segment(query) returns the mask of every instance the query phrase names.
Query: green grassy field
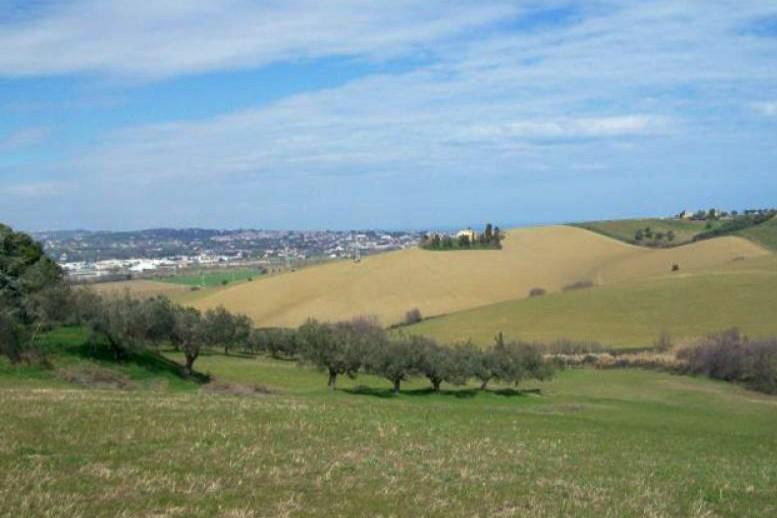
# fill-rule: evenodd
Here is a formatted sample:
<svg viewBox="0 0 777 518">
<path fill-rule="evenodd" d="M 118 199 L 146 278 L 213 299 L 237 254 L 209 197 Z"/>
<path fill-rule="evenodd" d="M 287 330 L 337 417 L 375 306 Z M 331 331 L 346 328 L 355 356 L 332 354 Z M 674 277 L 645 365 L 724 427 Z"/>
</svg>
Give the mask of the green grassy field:
<svg viewBox="0 0 777 518">
<path fill-rule="evenodd" d="M 487 392 L 466 388 L 430 394 L 425 383 L 413 380 L 397 398 L 389 395 L 389 384 L 370 377 L 342 381 L 342 390 L 329 392 L 323 374 L 288 362 L 207 355 L 197 365 L 221 381 L 264 384 L 273 390 L 270 394 L 242 397 L 195 389 L 177 390 L 169 386 L 131 390 L 86 389 L 39 377 L 25 384 L 23 369 L 11 376 L 12 367 L 1 371 L 0 397 L 0 515 L 17 516 L 81 515 L 232 516 L 407 516 L 412 515 L 533 516 L 767 516 L 777 514 L 777 398 L 758 395 L 729 384 L 643 371 L 569 370 L 550 382 L 526 384 L 541 393 Z"/>
<path fill-rule="evenodd" d="M 409 332 L 428 335 L 449 343 L 469 338 L 480 344 L 491 344 L 496 333 L 502 331 L 507 337 L 548 342 L 561 338 L 599 342 L 610 347 L 625 348 L 650 346 L 661 332 L 666 331 L 676 340 L 691 338 L 737 326 L 751 337 L 777 336 L 777 265 L 771 257 L 754 263 L 746 261 L 732 263 L 727 269 L 696 275 L 677 275 L 622 283 L 495 304 L 427 320 L 405 329 Z"/>
<path fill-rule="evenodd" d="M 231 268 L 229 269 L 205 270 L 160 278 L 159 281 L 170 283 L 191 286 L 210 287 L 221 286 L 224 282 L 233 283 L 244 281 L 251 279 L 257 278 L 264 274 L 263 270 L 255 268 Z"/>
<path fill-rule="evenodd" d="M 670 231 L 674 232 L 676 238 L 669 245 L 679 245 L 691 242 L 694 236 L 706 229 L 706 222 L 675 219 L 647 218 L 635 219 L 615 220 L 588 222 L 572 224 L 575 226 L 596 232 L 629 243 L 635 243 L 635 234 L 638 230 L 650 227 L 653 231 L 666 233 Z M 713 225 L 718 224 L 713 221 Z"/>
</svg>

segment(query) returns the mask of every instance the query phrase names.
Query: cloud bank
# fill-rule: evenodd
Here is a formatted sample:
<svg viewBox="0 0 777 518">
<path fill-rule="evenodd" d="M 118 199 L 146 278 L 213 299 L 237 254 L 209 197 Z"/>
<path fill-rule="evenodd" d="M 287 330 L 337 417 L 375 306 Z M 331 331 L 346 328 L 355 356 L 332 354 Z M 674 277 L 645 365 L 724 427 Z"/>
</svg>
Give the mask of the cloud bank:
<svg viewBox="0 0 777 518">
<path fill-rule="evenodd" d="M 502 201 L 537 209 L 536 197 L 546 196 L 547 214 L 576 203 L 578 215 L 670 210 L 690 203 L 709 204 L 726 195 L 729 205 L 777 194 L 777 180 L 767 174 L 777 161 L 774 101 L 777 96 L 777 39 L 767 30 L 777 8 L 760 1 L 673 2 L 669 1 L 597 2 L 360 2 L 356 1 L 229 2 L 167 2 L 152 6 L 116 1 L 82 1 L 18 11 L 0 31 L 0 71 L 7 79 L 64 75 L 150 84 L 193 74 L 220 74 L 227 81 L 232 70 L 261 68 L 272 63 L 315 63 L 327 59 L 399 63 L 395 72 L 369 72 L 335 87 L 282 95 L 278 101 L 247 106 L 206 118 L 125 125 L 105 132 L 63 164 L 69 184 L 82 186 L 84 202 L 99 214 L 100 199 L 137 207 L 114 218 L 141 226 L 163 222 L 218 225 L 188 206 L 208 202 L 219 221 L 287 226 L 350 225 L 357 221 L 396 227 L 405 217 L 437 223 L 463 214 L 443 199 L 467 197 L 472 215 L 485 213 L 498 189 Z M 612 190 L 636 193 L 631 203 L 613 201 Z M 294 210 L 297 203 L 304 203 L 309 214 Z M 655 193 L 649 207 L 644 192 Z M 507 220 L 510 213 L 506 207 L 498 214 Z"/>
</svg>

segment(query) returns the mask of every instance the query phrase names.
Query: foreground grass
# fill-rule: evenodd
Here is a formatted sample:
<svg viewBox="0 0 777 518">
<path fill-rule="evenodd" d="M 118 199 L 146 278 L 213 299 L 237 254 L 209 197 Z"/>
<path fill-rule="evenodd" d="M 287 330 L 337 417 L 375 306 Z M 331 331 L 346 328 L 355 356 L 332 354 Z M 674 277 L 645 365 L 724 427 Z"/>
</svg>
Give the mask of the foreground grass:
<svg viewBox="0 0 777 518">
<path fill-rule="evenodd" d="M 507 337 L 535 341 L 551 341 L 562 338 L 596 341 L 613 348 L 649 347 L 661 332 L 665 331 L 678 341 L 738 326 L 749 337 L 777 336 L 777 320 L 774 309 L 777 305 L 777 264 L 758 259 L 756 267 L 746 261 L 731 264 L 727 269 L 698 275 L 676 275 L 636 282 L 629 282 L 529 299 L 499 303 L 428 320 L 405 329 L 409 332 L 427 335 L 448 342 L 469 338 L 481 345 L 492 343 L 496 333 L 502 331 Z"/>
<path fill-rule="evenodd" d="M 535 515 L 628 516 L 768 516 L 777 513 L 777 400 L 721 383 L 640 371 L 567 371 L 551 382 L 526 386 L 541 389 L 541 395 L 484 393 L 468 390 L 429 395 L 418 381 L 398 397 L 388 397 L 379 381 L 367 378 L 342 384 L 345 389 L 367 382 L 374 390 L 328 392 L 322 374 L 283 362 L 206 355 L 200 366 L 223 380 L 269 384 L 276 394 L 243 398 L 198 391 L 154 391 L 76 390 L 60 387 L 0 388 L 0 516 L 93 515 L 238 516 L 329 515 L 362 516 L 454 515 L 483 516 Z"/>
</svg>

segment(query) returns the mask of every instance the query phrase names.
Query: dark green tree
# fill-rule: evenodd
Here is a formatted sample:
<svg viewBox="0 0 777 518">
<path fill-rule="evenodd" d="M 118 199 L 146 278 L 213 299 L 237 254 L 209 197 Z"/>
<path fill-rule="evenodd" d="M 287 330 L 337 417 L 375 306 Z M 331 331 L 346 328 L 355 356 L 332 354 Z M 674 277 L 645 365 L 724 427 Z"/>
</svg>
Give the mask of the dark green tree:
<svg viewBox="0 0 777 518">
<path fill-rule="evenodd" d="M 5 337 L 15 336 L 12 341 L 9 337 L 4 343 L 0 343 L 0 353 L 7 355 L 13 361 L 18 361 L 24 349 L 32 347 L 38 330 L 56 320 L 65 316 L 67 305 L 61 304 L 60 295 L 67 291 L 60 268 L 44 254 L 43 248 L 27 234 L 13 231 L 10 227 L 0 224 L 0 308 L 2 315 Z"/>
</svg>

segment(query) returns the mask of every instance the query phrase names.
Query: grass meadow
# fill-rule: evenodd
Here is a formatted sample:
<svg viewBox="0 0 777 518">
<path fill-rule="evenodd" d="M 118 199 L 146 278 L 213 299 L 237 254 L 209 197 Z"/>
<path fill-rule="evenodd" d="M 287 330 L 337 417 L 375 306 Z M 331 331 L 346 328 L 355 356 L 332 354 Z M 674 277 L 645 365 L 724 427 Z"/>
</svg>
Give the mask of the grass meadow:
<svg viewBox="0 0 777 518">
<path fill-rule="evenodd" d="M 205 270 L 198 272 L 189 272 L 158 279 L 162 282 L 188 286 L 209 287 L 214 287 L 223 285 L 226 280 L 226 284 L 252 280 L 263 275 L 265 271 L 255 268 L 231 268 L 227 269 Z"/>
<path fill-rule="evenodd" d="M 696 235 L 706 230 L 707 222 L 675 219 L 651 218 L 643 218 L 639 219 L 632 219 L 599 221 L 574 224 L 574 226 L 587 229 L 616 239 L 630 243 L 634 243 L 635 233 L 639 230 L 643 230 L 647 227 L 651 228 L 653 232 L 661 232 L 665 234 L 671 231 L 675 233 L 675 239 L 669 244 L 674 246 L 691 242 Z"/>
<path fill-rule="evenodd" d="M 638 370 L 566 370 L 551 382 L 531 382 L 519 391 L 505 389 L 482 393 L 470 387 L 432 394 L 420 379 L 407 384 L 400 396 L 391 397 L 388 383 L 368 376 L 342 382 L 339 391 L 327 391 L 322 373 L 278 360 L 207 355 L 197 365 L 221 382 L 263 384 L 269 391 L 246 397 L 212 391 L 194 384 L 145 386 L 130 390 L 81 388 L 26 372 L 6 366 L 0 377 L 15 383 L 0 383 L 0 514 L 11 516 L 366 516 L 451 515 L 484 516 L 767 516 L 777 514 L 777 400 L 724 383 Z"/>
<path fill-rule="evenodd" d="M 777 250 L 777 216 L 768 221 L 756 226 L 742 230 L 737 234 L 754 241 L 772 250 Z"/>
<path fill-rule="evenodd" d="M 744 261 L 726 270 L 696 275 L 676 275 L 615 284 L 495 304 L 427 320 L 404 329 L 408 332 L 430 336 L 446 342 L 459 341 L 469 338 L 481 345 L 493 343 L 494 335 L 500 331 L 510 338 L 547 342 L 565 338 L 583 341 L 595 341 L 612 348 L 634 348 L 649 347 L 661 332 L 668 332 L 673 339 L 682 341 L 736 326 L 753 339 L 777 335 L 777 263 L 769 270 L 770 263 L 761 261 L 758 268 L 749 268 Z"/>
</svg>

